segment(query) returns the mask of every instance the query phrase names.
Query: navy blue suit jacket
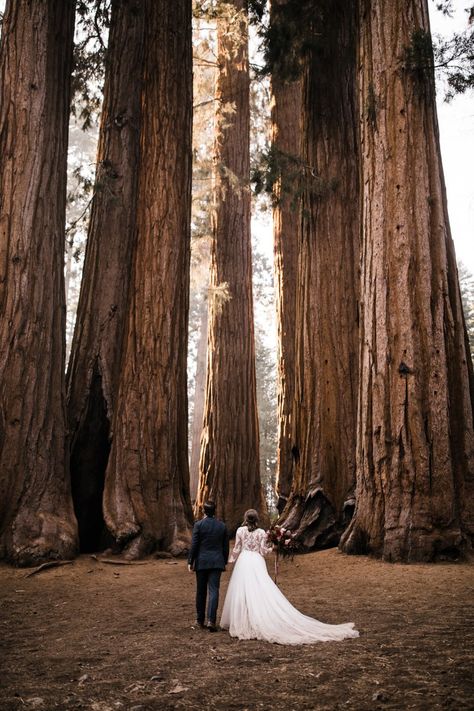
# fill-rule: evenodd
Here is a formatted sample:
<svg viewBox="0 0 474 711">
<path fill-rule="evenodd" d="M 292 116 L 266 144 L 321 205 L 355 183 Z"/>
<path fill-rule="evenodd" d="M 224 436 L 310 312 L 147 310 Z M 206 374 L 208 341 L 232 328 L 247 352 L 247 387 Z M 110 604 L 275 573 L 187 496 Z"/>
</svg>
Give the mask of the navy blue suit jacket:
<svg viewBox="0 0 474 711">
<path fill-rule="evenodd" d="M 194 524 L 191 547 L 188 558 L 188 562 L 195 570 L 216 569 L 224 570 L 227 562 L 229 551 L 229 540 L 227 530 L 225 524 L 221 521 L 213 517 L 206 516 Z"/>
</svg>

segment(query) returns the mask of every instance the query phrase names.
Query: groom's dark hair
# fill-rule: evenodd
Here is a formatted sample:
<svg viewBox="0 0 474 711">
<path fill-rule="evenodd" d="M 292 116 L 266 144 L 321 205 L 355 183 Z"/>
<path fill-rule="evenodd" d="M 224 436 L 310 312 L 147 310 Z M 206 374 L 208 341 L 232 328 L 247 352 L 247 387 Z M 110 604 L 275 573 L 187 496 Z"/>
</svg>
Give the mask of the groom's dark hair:
<svg viewBox="0 0 474 711">
<path fill-rule="evenodd" d="M 203 506 L 204 512 L 207 516 L 214 516 L 216 509 L 216 505 L 214 501 L 206 501 Z"/>
</svg>

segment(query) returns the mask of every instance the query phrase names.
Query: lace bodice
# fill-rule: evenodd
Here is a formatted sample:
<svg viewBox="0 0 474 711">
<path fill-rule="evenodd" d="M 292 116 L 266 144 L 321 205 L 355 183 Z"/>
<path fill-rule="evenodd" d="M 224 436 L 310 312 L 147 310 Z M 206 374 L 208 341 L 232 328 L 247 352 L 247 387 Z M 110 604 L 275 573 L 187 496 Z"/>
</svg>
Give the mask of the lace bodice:
<svg viewBox="0 0 474 711">
<path fill-rule="evenodd" d="M 234 547 L 229 558 L 229 562 L 235 562 L 241 552 L 244 550 L 256 552 L 263 556 L 272 551 L 272 546 L 267 544 L 267 534 L 263 529 L 259 528 L 253 531 L 249 531 L 246 525 L 237 529 L 235 543 Z"/>
</svg>

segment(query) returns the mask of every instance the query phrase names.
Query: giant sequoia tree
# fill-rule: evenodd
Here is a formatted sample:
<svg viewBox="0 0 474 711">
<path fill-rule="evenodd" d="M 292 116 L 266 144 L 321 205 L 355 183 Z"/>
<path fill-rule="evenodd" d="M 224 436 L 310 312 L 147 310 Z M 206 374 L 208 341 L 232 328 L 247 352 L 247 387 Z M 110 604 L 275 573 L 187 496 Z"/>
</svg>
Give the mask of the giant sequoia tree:
<svg viewBox="0 0 474 711">
<path fill-rule="evenodd" d="M 79 526 L 80 543 L 83 550 L 97 550 L 103 532 L 102 499 L 105 472 L 110 447 L 109 439 L 116 403 L 130 280 L 132 251 L 135 243 L 137 186 L 141 116 L 141 95 L 145 10 L 143 0 L 113 1 L 111 11 L 111 19 L 98 150 L 96 185 L 93 199 L 81 289 L 67 378 L 68 390 L 68 411 L 71 442 L 71 477 L 73 498 Z"/>
<path fill-rule="evenodd" d="M 214 219 L 211 252 L 211 295 L 210 302 L 206 396 L 200 467 L 200 483 L 196 505 L 198 512 L 206 498 L 213 497 L 229 529 L 235 531 L 246 508 L 266 509 L 260 479 L 252 292 L 252 271 L 250 233 L 249 150 L 249 88 L 247 22 L 244 0 L 233 0 L 227 4 L 227 10 L 218 21 L 218 73 L 216 97 L 215 192 Z M 229 298 L 223 299 L 220 293 L 225 285 Z"/>
<path fill-rule="evenodd" d="M 137 230 L 123 354 L 104 491 L 104 518 L 108 528 L 131 557 L 139 556 L 158 546 L 177 552 L 187 545 L 192 514 L 190 505 L 187 430 L 186 352 L 188 311 L 191 187 L 192 66 L 191 31 L 191 1 L 144 0 L 146 26 L 143 61 L 142 118 L 137 206 Z"/>
<path fill-rule="evenodd" d="M 273 159 L 279 167 L 274 190 L 276 200 L 273 214 L 277 323 L 278 331 L 278 421 L 277 480 L 278 508 L 283 509 L 290 492 L 293 474 L 291 415 L 294 394 L 295 368 L 296 288 L 297 283 L 300 218 L 298 193 L 300 184 L 295 179 L 298 173 L 301 143 L 302 83 L 299 78 L 281 76 L 275 66 L 271 81 L 272 97 L 271 111 Z M 284 16 L 280 19 L 278 12 L 281 6 L 286 4 L 286 0 L 273 0 L 271 8 L 271 20 L 273 28 L 285 20 Z"/>
<path fill-rule="evenodd" d="M 294 463 L 294 477 L 290 496 L 282 517 L 307 547 L 330 545 L 336 543 L 344 522 L 344 504 L 352 498 L 355 481 L 355 448 L 358 364 L 358 258 L 359 254 L 358 177 L 358 155 L 355 71 L 356 63 L 356 2 L 352 0 L 315 0 L 304 5 L 309 16 L 308 24 L 313 34 L 305 64 L 303 87 L 303 157 L 306 167 L 302 212 L 302 233 L 300 249 L 296 314 L 296 332 L 295 393 L 292 415 L 292 452 Z"/>
<path fill-rule="evenodd" d="M 430 46 L 427 0 L 381 0 L 363 2 L 360 29 L 360 110 L 363 201 L 361 327 L 361 370 L 357 443 L 357 500 L 355 516 L 342 541 L 342 550 L 352 553 L 372 552 L 389 560 L 429 560 L 442 550 L 460 550 L 474 535 L 474 490 L 473 377 L 463 317 L 453 245 L 450 234 L 439 146 L 432 65 L 421 62 L 415 46 Z"/>
<path fill-rule="evenodd" d="M 3 24 L 0 58 L 1 93 L 0 122 L 0 384 L 0 555 L 20 564 L 28 564 L 44 558 L 72 556 L 76 551 L 77 533 L 70 492 L 66 450 L 64 364 L 65 297 L 63 276 L 67 141 L 74 18 L 74 0 L 20 0 L 7 3 Z"/>
<path fill-rule="evenodd" d="M 144 0 L 130 0 L 126 2 L 112 2 L 111 21 L 97 159 L 97 176 L 87 240 L 87 246 L 73 341 L 67 377 L 68 389 L 68 411 L 71 440 L 71 485 L 82 550 L 97 550 L 103 532 L 102 499 L 105 472 L 110 447 L 109 438 L 115 408 L 130 279 L 132 251 L 135 243 L 137 183 L 141 113 L 141 77 L 143 56 Z"/>
</svg>

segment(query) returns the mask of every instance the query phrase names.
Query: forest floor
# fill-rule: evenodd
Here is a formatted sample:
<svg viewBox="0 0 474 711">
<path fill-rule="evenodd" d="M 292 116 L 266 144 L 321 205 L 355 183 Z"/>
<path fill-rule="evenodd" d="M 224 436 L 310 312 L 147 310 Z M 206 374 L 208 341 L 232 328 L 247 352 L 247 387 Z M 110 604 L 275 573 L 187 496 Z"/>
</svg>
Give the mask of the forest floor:
<svg viewBox="0 0 474 711">
<path fill-rule="evenodd" d="M 302 611 L 328 623 L 354 622 L 362 635 L 357 639 L 295 647 L 232 639 L 224 630 L 214 633 L 194 628 L 194 576 L 188 573 L 185 560 L 151 560 L 142 565 L 109 565 L 83 555 L 72 563 L 28 578 L 28 571 L 0 566 L 0 709 L 11 711 L 84 709 L 94 711 L 151 711 L 165 709 L 200 709 L 259 710 L 346 709 L 353 710 L 404 709 L 448 710 L 474 709 L 474 615 L 473 611 L 474 565 L 463 563 L 395 565 L 361 557 L 349 557 L 332 550 L 300 556 L 281 565 L 279 581 L 282 591 Z M 221 605 L 230 574 L 223 575 Z"/>
</svg>

